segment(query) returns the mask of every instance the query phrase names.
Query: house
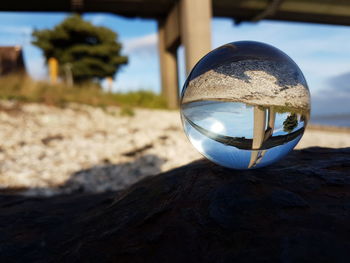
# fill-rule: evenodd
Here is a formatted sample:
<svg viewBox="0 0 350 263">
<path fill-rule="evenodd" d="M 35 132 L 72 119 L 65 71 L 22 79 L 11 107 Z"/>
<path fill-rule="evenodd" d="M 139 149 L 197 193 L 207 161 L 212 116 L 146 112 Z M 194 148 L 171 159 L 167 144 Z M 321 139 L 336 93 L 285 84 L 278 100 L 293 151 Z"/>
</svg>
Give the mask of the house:
<svg viewBox="0 0 350 263">
<path fill-rule="evenodd" d="M 26 72 L 23 57 L 22 47 L 18 46 L 0 46 L 0 76 L 6 75 L 7 74 L 16 73 L 23 74 Z"/>
</svg>

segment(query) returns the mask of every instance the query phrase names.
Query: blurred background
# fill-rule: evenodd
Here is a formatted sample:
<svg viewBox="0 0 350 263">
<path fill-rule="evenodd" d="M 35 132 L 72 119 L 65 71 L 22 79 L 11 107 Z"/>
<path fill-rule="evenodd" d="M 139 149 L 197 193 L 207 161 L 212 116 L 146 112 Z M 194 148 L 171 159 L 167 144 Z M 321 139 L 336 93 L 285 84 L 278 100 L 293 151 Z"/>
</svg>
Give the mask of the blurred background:
<svg viewBox="0 0 350 263">
<path fill-rule="evenodd" d="M 59 4 L 55 1 L 43 5 L 37 1 L 0 3 L 0 14 L 0 187 L 5 192 L 16 192 L 47 195 L 77 191 L 103 191 L 119 189 L 144 177 L 185 164 L 200 157 L 186 139 L 182 131 L 177 109 L 178 95 L 190 69 L 200 57 L 212 49 L 227 43 L 242 40 L 260 41 L 273 45 L 288 54 L 300 67 L 308 82 L 312 99 L 311 125 L 298 147 L 320 146 L 327 147 L 349 147 L 350 107 L 350 5 L 349 1 L 304 0 L 208 1 L 191 0 L 85 1 L 72 0 Z"/>
</svg>

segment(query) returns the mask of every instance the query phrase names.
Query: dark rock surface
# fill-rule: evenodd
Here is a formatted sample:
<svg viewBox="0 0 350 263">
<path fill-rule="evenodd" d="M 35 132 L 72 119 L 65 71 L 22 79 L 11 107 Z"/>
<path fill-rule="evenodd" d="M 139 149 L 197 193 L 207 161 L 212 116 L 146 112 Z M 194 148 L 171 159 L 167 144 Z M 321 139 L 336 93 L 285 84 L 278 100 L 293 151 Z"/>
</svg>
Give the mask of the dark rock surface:
<svg viewBox="0 0 350 263">
<path fill-rule="evenodd" d="M 145 179 L 122 192 L 93 195 L 76 195 L 58 196 L 46 199 L 15 196 L 0 196 L 0 262 L 208 262 L 350 262 L 350 148 L 341 149 L 310 148 L 291 153 L 286 159 L 270 167 L 248 171 L 234 171 L 223 168 L 204 160 L 195 162 L 172 171 Z"/>
</svg>

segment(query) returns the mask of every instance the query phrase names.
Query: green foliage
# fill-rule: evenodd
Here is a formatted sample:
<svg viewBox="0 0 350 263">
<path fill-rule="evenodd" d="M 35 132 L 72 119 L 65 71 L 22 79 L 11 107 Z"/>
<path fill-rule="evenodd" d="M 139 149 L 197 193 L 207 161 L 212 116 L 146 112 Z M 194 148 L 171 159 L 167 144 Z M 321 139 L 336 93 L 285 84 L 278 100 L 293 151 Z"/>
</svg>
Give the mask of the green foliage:
<svg viewBox="0 0 350 263">
<path fill-rule="evenodd" d="M 105 77 L 112 76 L 120 69 L 120 66 L 127 63 L 127 57 L 120 55 L 122 45 L 118 41 L 117 34 L 106 27 L 96 26 L 89 22 L 84 20 L 78 15 L 72 15 L 64 20 L 63 22 L 52 29 L 36 30 L 32 34 L 34 39 L 32 43 L 42 49 L 47 61 L 50 57 L 54 57 L 58 60 L 60 67 L 60 74 L 63 75 L 64 65 L 71 65 L 73 77 L 75 82 L 79 82 L 90 81 L 96 78 L 100 79 Z"/>
<path fill-rule="evenodd" d="M 298 124 L 297 116 L 296 114 L 292 114 L 290 115 L 289 115 L 283 123 L 283 129 L 284 131 L 289 133 L 293 131 L 294 129 L 295 128 L 296 128 Z"/>
<path fill-rule="evenodd" d="M 135 113 L 133 109 L 129 107 L 122 107 L 120 111 L 120 114 L 121 116 L 132 117 L 136 114 Z"/>
<path fill-rule="evenodd" d="M 143 107 L 150 108 L 166 108 L 166 102 L 163 97 L 154 93 L 154 92 L 143 90 L 139 90 L 141 91 L 137 91 L 125 93 L 116 93 L 112 95 L 115 99 L 117 101 L 124 102 L 122 103 L 123 105 L 134 106 L 143 105 Z"/>
<path fill-rule="evenodd" d="M 282 106 L 278 106 L 272 105 L 274 106 L 271 106 L 275 112 L 280 113 L 297 113 L 303 115 L 304 115 L 308 114 L 309 110 L 309 109 L 302 108 L 298 108 L 292 107 L 288 105 Z"/>
<path fill-rule="evenodd" d="M 0 77 L 0 99 L 13 99 L 24 102 L 39 102 L 55 106 L 63 106 L 67 103 L 79 103 L 86 104 L 103 108 L 107 106 L 119 106 L 130 109 L 133 107 L 156 108 L 167 108 L 164 100 L 161 96 L 150 91 L 138 91 L 126 93 L 107 93 L 102 90 L 95 84 L 87 83 L 72 87 L 60 84 L 52 85 L 46 82 L 34 81 L 27 77 L 11 76 Z"/>
</svg>

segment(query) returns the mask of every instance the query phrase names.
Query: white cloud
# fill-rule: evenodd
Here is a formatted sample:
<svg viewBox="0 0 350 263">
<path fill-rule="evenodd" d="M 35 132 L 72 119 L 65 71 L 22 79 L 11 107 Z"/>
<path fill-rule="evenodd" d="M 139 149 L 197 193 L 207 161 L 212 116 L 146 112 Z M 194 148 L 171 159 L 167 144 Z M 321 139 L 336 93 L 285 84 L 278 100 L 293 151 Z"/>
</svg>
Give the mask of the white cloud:
<svg viewBox="0 0 350 263">
<path fill-rule="evenodd" d="M 124 52 L 128 54 L 131 53 L 136 53 L 146 55 L 151 55 L 155 54 L 157 50 L 157 46 L 158 38 L 156 33 L 151 33 L 153 34 L 144 35 L 139 37 L 131 38 L 127 39 L 123 41 L 124 45 Z"/>
<path fill-rule="evenodd" d="M 160 87 L 159 64 L 158 60 L 157 47 L 158 40 L 157 33 L 152 33 L 150 34 L 144 35 L 137 37 L 122 39 L 123 47 L 123 53 L 129 56 L 129 63 L 118 76 L 116 83 L 114 86 L 114 90 L 123 91 L 129 90 L 148 89 L 155 91 L 159 91 Z"/>
<path fill-rule="evenodd" d="M 26 68 L 30 76 L 31 76 L 35 79 L 46 79 L 47 77 L 47 71 L 44 58 L 42 57 L 36 57 L 27 61 L 26 62 Z"/>
<path fill-rule="evenodd" d="M 40 49 L 31 45 L 27 45 L 25 46 L 24 47 L 24 52 L 23 52 L 26 69 L 30 76 L 34 78 L 35 79 L 43 79 L 47 78 L 47 69 L 45 63 L 45 59 Z"/>
<path fill-rule="evenodd" d="M 8 34 L 25 35 L 31 35 L 33 28 L 29 26 L 16 26 L 0 25 L 0 33 L 3 34 Z"/>
<path fill-rule="evenodd" d="M 105 18 L 105 16 L 103 15 L 95 15 L 90 19 L 91 23 L 93 23 L 95 25 L 100 25 L 104 22 Z"/>
<path fill-rule="evenodd" d="M 156 91 L 159 91 L 160 87 L 158 58 L 157 49 L 157 43 L 158 39 L 156 33 L 152 33 L 146 35 L 122 40 L 123 46 L 123 53 L 129 57 L 129 64 L 125 67 L 123 67 L 115 82 L 114 87 L 114 91 L 122 91 L 144 89 Z"/>
<path fill-rule="evenodd" d="M 31 40 L 31 34 L 33 30 L 31 27 L 27 26 L 14 26 L 0 25 L 0 45 L 20 45 L 22 46 L 30 44 Z"/>
<path fill-rule="evenodd" d="M 117 74 L 116 81 L 114 86 L 114 90 L 118 91 L 122 91 L 144 89 L 149 89 L 155 91 L 160 91 L 159 67 L 158 60 L 156 56 L 145 56 L 134 52 L 129 55 L 129 64 L 125 67 L 122 68 L 120 74 Z"/>
</svg>

